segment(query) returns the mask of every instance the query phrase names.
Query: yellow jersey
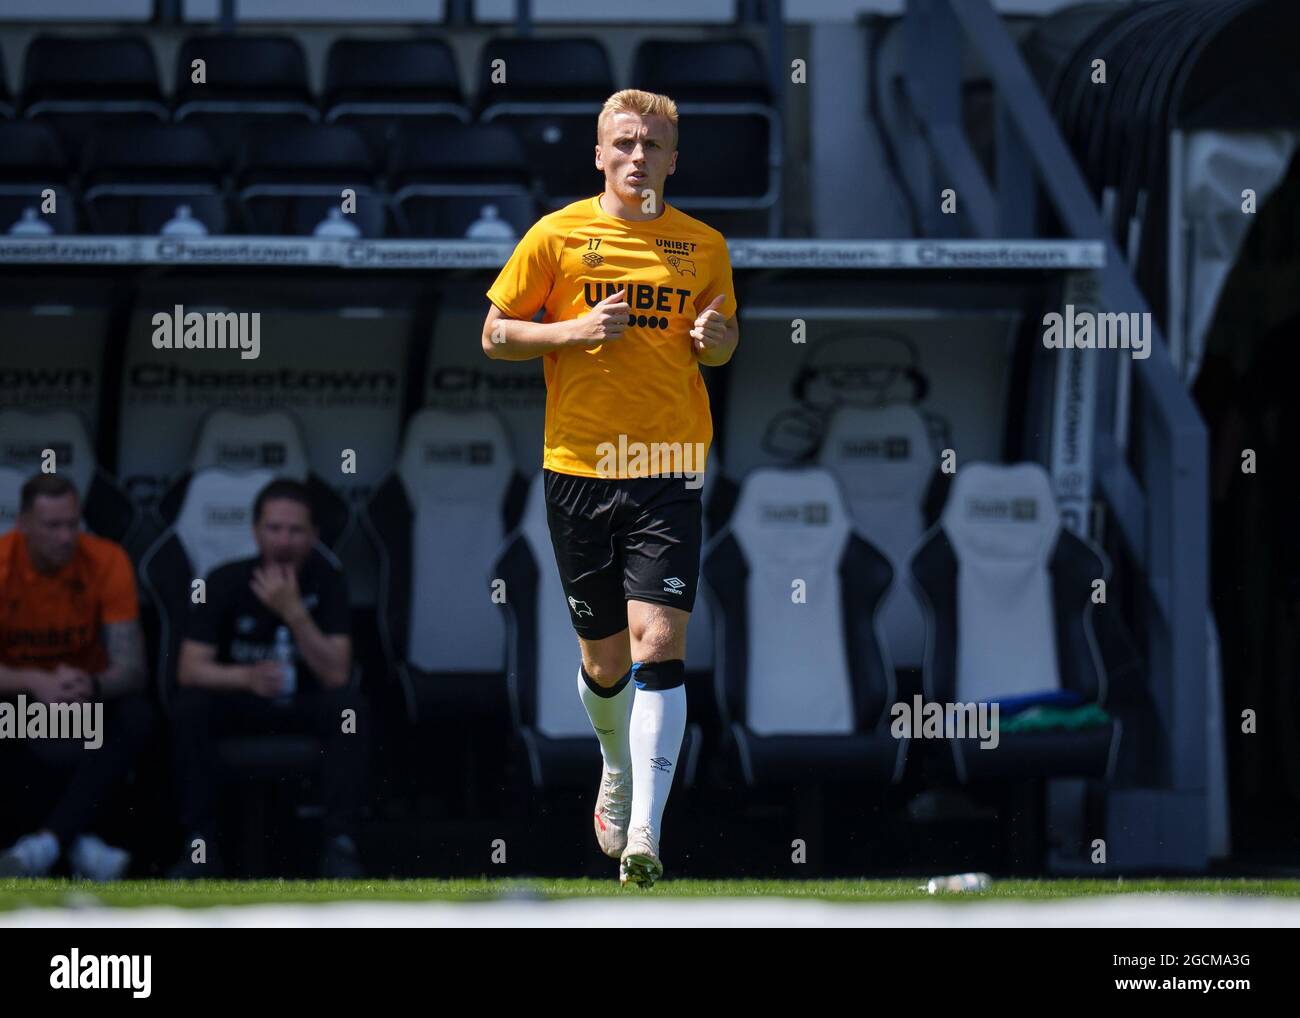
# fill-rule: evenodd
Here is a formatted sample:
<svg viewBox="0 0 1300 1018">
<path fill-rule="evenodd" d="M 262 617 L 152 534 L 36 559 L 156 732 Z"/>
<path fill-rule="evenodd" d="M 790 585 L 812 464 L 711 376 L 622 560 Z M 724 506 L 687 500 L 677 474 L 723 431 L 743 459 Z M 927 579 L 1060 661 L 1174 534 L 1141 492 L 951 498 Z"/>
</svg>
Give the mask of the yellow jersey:
<svg viewBox="0 0 1300 1018">
<path fill-rule="evenodd" d="M 532 320 L 540 310 L 546 323 L 578 318 L 621 288 L 629 305 L 630 323 L 619 338 L 599 345 L 551 350 L 542 357 L 547 392 L 543 467 L 556 472 L 586 477 L 635 477 L 675 471 L 669 448 L 687 449 L 685 472 L 703 471 L 713 432 L 708 395 L 689 333 L 700 313 L 721 293 L 724 299 L 717 310 L 728 320 L 737 313 L 729 254 L 722 234 L 665 202 L 663 214 L 653 220 L 627 221 L 605 212 L 598 196 L 580 200 L 541 218 L 523 237 L 485 296 L 509 319 Z"/>
</svg>

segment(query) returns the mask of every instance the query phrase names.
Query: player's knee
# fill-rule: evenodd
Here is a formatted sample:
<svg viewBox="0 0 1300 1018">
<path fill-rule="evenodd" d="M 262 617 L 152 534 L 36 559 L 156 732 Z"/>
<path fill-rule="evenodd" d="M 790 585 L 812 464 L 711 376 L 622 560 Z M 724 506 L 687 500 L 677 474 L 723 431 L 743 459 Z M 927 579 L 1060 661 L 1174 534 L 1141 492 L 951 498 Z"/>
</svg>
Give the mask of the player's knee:
<svg viewBox="0 0 1300 1018">
<path fill-rule="evenodd" d="M 582 671 L 596 685 L 607 688 L 614 686 L 626 675 L 630 667 L 630 662 L 619 661 L 614 659 L 602 660 L 593 658 L 582 665 Z"/>
<path fill-rule="evenodd" d="M 675 688 L 683 685 L 685 681 L 685 662 L 681 659 L 640 661 L 633 664 L 633 679 L 638 688 L 659 691 Z"/>
</svg>

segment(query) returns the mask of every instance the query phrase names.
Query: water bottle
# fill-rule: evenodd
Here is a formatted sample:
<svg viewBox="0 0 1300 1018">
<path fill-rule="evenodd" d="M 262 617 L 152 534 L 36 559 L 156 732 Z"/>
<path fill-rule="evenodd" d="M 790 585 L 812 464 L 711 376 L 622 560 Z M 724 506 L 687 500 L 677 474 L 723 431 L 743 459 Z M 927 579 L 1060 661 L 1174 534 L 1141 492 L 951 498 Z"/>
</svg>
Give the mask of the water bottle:
<svg viewBox="0 0 1300 1018">
<path fill-rule="evenodd" d="M 991 884 L 991 877 L 986 873 L 964 873 L 955 875 L 932 878 L 927 882 L 926 889 L 929 894 L 948 893 L 981 892 L 987 890 Z"/>
<path fill-rule="evenodd" d="M 284 683 L 281 695 L 276 698 L 278 702 L 285 703 L 291 700 L 296 690 L 296 667 L 294 663 L 294 653 L 289 630 L 286 626 L 279 626 L 276 631 L 272 658 L 280 664 L 284 675 Z"/>
</svg>

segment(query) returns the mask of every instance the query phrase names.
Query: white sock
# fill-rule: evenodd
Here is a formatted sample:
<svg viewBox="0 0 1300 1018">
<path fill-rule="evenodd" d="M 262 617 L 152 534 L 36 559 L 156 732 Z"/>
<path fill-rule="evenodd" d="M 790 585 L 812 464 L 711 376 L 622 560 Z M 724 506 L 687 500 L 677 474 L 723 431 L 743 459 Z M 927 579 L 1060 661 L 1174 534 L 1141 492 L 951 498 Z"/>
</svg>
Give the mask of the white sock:
<svg viewBox="0 0 1300 1018">
<path fill-rule="evenodd" d="M 685 685 L 664 690 L 637 689 L 631 717 L 630 736 L 633 776 L 633 794 L 629 828 L 649 824 L 653 837 L 658 838 L 663 814 L 675 771 L 686 725 L 687 699 Z"/>
<path fill-rule="evenodd" d="M 612 696 L 601 696 L 590 688 L 580 667 L 577 679 L 580 698 L 599 740 L 606 768 L 612 773 L 621 773 L 631 768 L 632 764 L 629 743 L 629 723 L 633 705 L 634 683 L 626 676 L 620 680 L 624 683 L 623 688 Z"/>
</svg>

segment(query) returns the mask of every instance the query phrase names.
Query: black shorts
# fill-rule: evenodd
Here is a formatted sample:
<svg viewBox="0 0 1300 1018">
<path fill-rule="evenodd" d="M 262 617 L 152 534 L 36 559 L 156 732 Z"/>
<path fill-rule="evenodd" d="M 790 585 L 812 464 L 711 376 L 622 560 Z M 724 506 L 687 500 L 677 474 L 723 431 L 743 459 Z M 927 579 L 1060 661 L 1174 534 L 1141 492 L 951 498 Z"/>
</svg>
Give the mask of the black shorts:
<svg viewBox="0 0 1300 1018">
<path fill-rule="evenodd" d="M 575 476 L 543 469 L 548 523 L 559 573 L 570 608 L 570 619 L 578 635 L 585 639 L 602 639 L 627 629 L 626 600 L 635 599 L 691 611 L 696 597 L 702 538 L 702 498 L 700 486 L 688 487 L 688 478 L 659 477 L 612 479 Z"/>
</svg>

